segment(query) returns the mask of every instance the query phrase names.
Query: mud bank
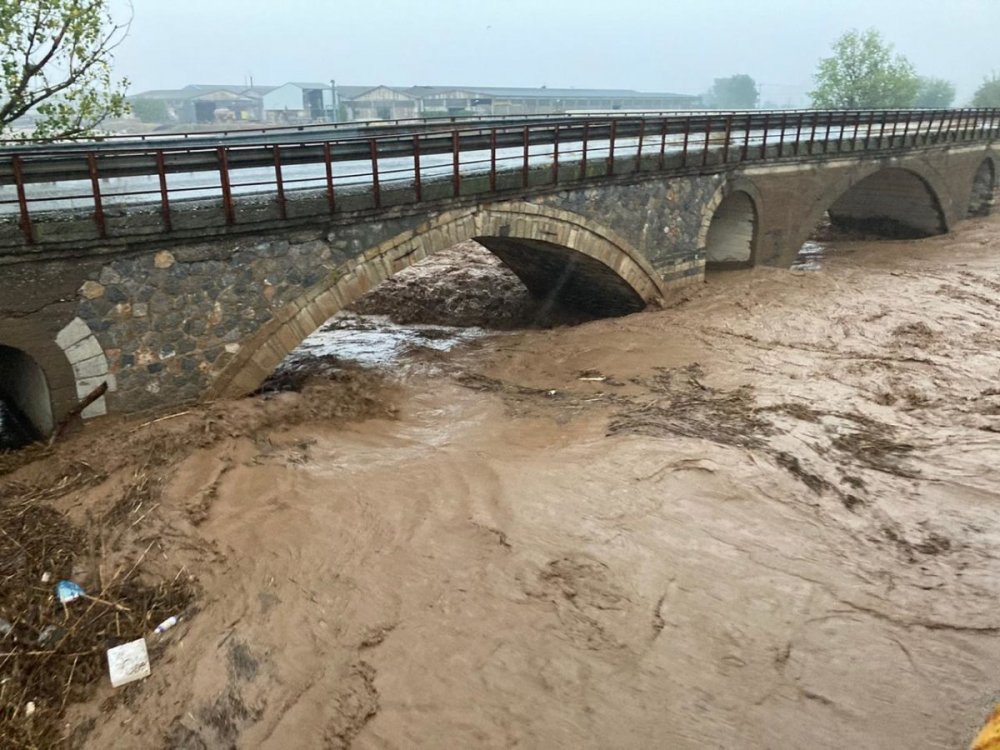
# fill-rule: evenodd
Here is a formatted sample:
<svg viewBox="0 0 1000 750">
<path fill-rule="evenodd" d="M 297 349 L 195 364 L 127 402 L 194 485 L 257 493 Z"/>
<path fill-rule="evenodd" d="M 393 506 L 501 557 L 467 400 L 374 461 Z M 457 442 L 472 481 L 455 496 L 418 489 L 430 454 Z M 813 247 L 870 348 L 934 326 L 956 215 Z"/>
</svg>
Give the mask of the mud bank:
<svg viewBox="0 0 1000 750">
<path fill-rule="evenodd" d="M 93 423 L 56 451 L 1 479 L 0 493 L 14 482 L 44 484 L 82 460 L 100 472 L 88 487 L 52 485 L 45 502 L 79 520 L 113 502 L 151 454 L 149 502 L 121 522 L 155 541 L 146 557 L 161 579 L 182 570 L 198 579 L 196 611 L 164 637 L 149 679 L 115 692 L 104 682 L 82 703 L 69 703 L 60 722 L 82 747 L 389 747 L 954 748 L 966 745 L 998 697 L 1000 652 L 1000 469 L 1000 219 L 970 221 L 953 235 L 926 240 L 837 244 L 818 272 L 756 271 L 718 274 L 676 309 L 552 330 L 496 334 L 435 354 L 416 348 L 388 372 L 359 371 L 342 383 L 310 381 L 299 392 L 200 407 L 161 421 Z"/>
</svg>

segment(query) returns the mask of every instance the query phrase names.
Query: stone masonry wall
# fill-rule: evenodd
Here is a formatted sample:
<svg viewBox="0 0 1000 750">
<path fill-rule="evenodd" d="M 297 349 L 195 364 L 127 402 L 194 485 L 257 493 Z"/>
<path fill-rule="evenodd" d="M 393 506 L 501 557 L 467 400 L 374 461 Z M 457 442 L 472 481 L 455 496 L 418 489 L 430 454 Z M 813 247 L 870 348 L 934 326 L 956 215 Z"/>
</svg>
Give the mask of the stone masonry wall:
<svg viewBox="0 0 1000 750">
<path fill-rule="evenodd" d="M 134 411 L 163 404 L 197 399 L 207 388 L 213 376 L 239 351 L 241 343 L 278 310 L 369 246 L 372 235 L 392 235 L 412 227 L 414 221 L 373 222 L 326 231 L 320 229 L 297 232 L 285 238 L 250 239 L 183 246 L 116 259 L 101 269 L 99 276 L 82 283 L 77 313 L 100 341 L 118 389 L 108 397 L 111 411 Z"/>
<path fill-rule="evenodd" d="M 240 350 L 241 344 L 281 308 L 373 246 L 421 224 L 428 215 L 413 215 L 296 231 L 284 236 L 222 240 L 176 246 L 115 258 L 81 284 L 76 314 L 99 341 L 116 387 L 108 396 L 108 411 L 131 411 L 198 399 L 216 376 Z M 669 180 L 661 179 L 567 191 L 537 198 L 537 202 L 582 215 L 608 227 L 635 245 L 669 281 L 700 273 L 704 262 L 695 248 L 705 205 L 723 177 L 712 176 Z"/>
<path fill-rule="evenodd" d="M 555 193 L 540 199 L 541 203 L 597 219 L 615 230 L 642 252 L 667 282 L 701 274 L 704 267 L 704 248 L 698 248 L 698 239 L 706 207 L 719 187 L 725 180 L 724 174 L 674 178 L 646 179 L 632 184 L 619 184 Z"/>
</svg>

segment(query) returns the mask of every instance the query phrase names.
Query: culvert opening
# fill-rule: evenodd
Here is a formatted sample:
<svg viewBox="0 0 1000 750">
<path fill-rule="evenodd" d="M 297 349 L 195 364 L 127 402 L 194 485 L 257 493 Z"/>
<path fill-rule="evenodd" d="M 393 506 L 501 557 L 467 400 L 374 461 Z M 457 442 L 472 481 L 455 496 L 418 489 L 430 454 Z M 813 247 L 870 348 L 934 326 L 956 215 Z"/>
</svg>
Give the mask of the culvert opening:
<svg viewBox="0 0 1000 750">
<path fill-rule="evenodd" d="M 636 292 L 610 268 L 587 256 L 545 241 L 492 237 L 464 241 L 436 253 L 387 279 L 330 319 L 289 354 L 260 390 L 298 390 L 311 377 L 342 377 L 344 368 L 392 370 L 404 361 L 434 360 L 457 346 L 496 332 L 574 325 L 599 318 L 623 315 L 643 309 L 646 305 Z"/>
<path fill-rule="evenodd" d="M 43 371 L 34 359 L 22 350 L 0 344 L 0 451 L 16 450 L 50 433 L 53 427 L 53 419 L 48 385 Z"/>
</svg>

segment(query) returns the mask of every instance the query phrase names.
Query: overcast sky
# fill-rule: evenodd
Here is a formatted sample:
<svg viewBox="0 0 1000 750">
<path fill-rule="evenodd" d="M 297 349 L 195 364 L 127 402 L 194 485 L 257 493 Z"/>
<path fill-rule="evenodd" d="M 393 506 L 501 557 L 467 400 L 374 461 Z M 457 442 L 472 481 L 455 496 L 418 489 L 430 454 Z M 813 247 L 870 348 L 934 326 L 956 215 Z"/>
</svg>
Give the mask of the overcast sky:
<svg viewBox="0 0 1000 750">
<path fill-rule="evenodd" d="M 748 72 L 762 87 L 762 99 L 777 104 L 802 104 L 818 59 L 828 53 L 832 40 L 850 28 L 875 27 L 916 65 L 919 74 L 946 78 L 957 84 L 961 105 L 991 70 L 1000 71 L 1000 0 L 502 0 L 149 0 L 133 0 L 134 18 L 130 35 L 117 52 L 116 71 L 132 80 L 131 93 L 153 88 L 177 88 L 190 83 L 234 83 L 281 84 L 288 81 L 337 81 L 342 84 L 526 86 L 620 88 L 687 93 L 703 93 L 716 77 Z M 122 16 L 127 14 L 127 0 L 112 0 Z"/>
</svg>

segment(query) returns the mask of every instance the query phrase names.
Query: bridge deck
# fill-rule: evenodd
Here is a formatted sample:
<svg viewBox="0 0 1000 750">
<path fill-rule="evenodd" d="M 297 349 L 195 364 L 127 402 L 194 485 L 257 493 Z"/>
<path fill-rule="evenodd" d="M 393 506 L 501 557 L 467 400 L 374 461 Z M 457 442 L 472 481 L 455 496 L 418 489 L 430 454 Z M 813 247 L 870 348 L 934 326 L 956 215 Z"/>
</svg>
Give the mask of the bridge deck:
<svg viewBox="0 0 1000 750">
<path fill-rule="evenodd" d="M 126 139 L 54 145 L 31 144 L 0 150 L 0 247 L 8 248 L 124 238 L 215 226 L 249 229 L 255 222 L 300 219 L 318 214 L 383 209 L 398 205 L 609 178 L 637 172 L 680 173 L 728 169 L 747 162 L 814 159 L 855 152 L 887 152 L 996 138 L 1000 132 L 1000 109 L 869 111 L 785 111 L 657 113 L 486 119 L 481 121 L 344 125 L 334 129 L 305 129 L 215 134 L 139 142 Z"/>
</svg>

